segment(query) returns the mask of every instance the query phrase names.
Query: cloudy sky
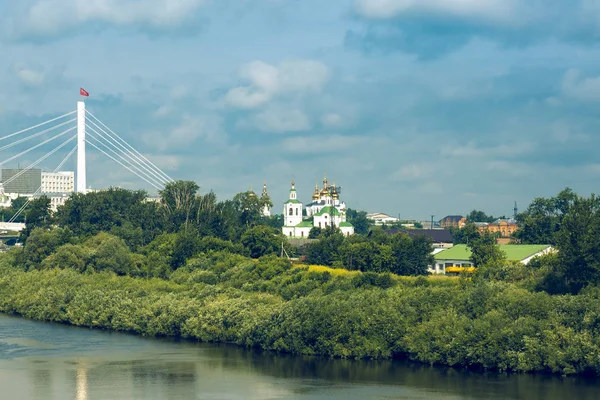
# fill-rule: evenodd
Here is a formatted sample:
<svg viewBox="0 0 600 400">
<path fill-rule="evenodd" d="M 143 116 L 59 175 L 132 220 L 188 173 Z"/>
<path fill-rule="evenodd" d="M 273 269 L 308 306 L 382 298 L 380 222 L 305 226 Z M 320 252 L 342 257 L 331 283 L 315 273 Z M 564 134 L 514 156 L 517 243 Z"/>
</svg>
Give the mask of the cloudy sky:
<svg viewBox="0 0 600 400">
<path fill-rule="evenodd" d="M 109 0 L 0 0 L 0 137 L 74 109 L 80 85 L 90 92 L 87 108 L 174 178 L 195 180 L 204 192 L 212 190 L 222 199 L 249 188 L 259 191 L 265 179 L 278 212 L 294 176 L 301 199 L 307 203 L 316 181 L 325 174 L 343 188 L 343 197 L 350 207 L 421 219 L 468 212 L 475 207 L 497 215 L 511 213 L 515 199 L 523 209 L 535 196 L 552 196 L 567 185 L 584 195 L 596 191 L 600 179 L 599 128 L 600 82 L 600 0 L 519 1 L 515 0 Z M 101 154 L 89 148 L 88 183 L 95 187 L 152 188 Z M 58 153 L 43 166 L 52 170 L 63 156 Z"/>
</svg>

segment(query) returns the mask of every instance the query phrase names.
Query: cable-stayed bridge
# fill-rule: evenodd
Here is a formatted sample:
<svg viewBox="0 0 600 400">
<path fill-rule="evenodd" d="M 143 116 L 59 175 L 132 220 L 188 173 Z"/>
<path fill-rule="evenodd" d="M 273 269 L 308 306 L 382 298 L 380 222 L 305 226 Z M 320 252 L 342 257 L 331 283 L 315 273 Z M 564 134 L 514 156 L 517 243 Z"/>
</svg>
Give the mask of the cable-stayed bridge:
<svg viewBox="0 0 600 400">
<path fill-rule="evenodd" d="M 91 112 L 87 110 L 85 102 L 79 101 L 75 110 L 24 129 L 0 137 L 0 167 L 19 161 L 35 150 L 39 152 L 51 148 L 36 160 L 6 179 L 2 177 L 2 192 L 10 184 L 55 154 L 67 153 L 53 171 L 57 173 L 73 155 L 77 153 L 75 192 L 86 193 L 86 144 L 92 148 L 115 162 L 158 190 L 162 188 L 173 179 L 116 133 Z M 7 229 L 25 209 L 31 200 L 42 193 L 42 186 L 40 186 L 14 216 L 6 223 L 0 223 L 0 229 Z M 15 148 L 19 149 L 16 154 L 10 154 L 16 152 Z M 24 150 L 20 149 L 26 146 Z"/>
</svg>

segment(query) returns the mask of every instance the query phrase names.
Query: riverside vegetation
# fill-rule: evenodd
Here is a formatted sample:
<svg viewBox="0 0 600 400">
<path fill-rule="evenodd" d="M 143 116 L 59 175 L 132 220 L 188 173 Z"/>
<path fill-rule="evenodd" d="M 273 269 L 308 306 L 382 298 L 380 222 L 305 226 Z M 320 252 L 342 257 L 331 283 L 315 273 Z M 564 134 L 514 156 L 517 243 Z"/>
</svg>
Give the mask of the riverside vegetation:
<svg viewBox="0 0 600 400">
<path fill-rule="evenodd" d="M 382 358 L 401 357 L 427 363 L 507 371 L 600 375 L 600 290 L 598 285 L 600 253 L 593 226 L 600 226 L 600 207 L 596 197 L 582 198 L 567 190 L 554 199 L 537 199 L 521 217 L 531 236 L 520 239 L 530 243 L 542 235 L 559 250 L 525 266 L 507 263 L 489 237 L 474 235 L 470 243 L 478 269 L 471 277 L 425 277 L 430 245 L 424 238 L 414 240 L 401 233 L 391 236 L 375 229 L 346 239 L 333 229 L 313 233 L 320 239 L 306 249 L 307 262 L 332 266 L 295 265 L 277 255 L 285 239 L 277 232 L 278 218 L 261 219 L 259 210 L 265 200 L 244 192 L 225 202 L 217 202 L 213 194 L 196 195 L 198 188 L 192 182 L 174 182 L 161 193 L 161 204 L 144 202 L 145 194 L 117 189 L 84 195 L 75 194 L 55 215 L 50 215 L 43 197 L 29 210 L 25 246 L 0 255 L 0 311 L 34 319 L 155 336 L 176 336 L 211 342 L 224 342 L 275 351 L 349 358 Z M 359 226 L 364 214 L 353 212 Z M 537 207 L 542 200 L 548 200 L 541 212 Z"/>
</svg>

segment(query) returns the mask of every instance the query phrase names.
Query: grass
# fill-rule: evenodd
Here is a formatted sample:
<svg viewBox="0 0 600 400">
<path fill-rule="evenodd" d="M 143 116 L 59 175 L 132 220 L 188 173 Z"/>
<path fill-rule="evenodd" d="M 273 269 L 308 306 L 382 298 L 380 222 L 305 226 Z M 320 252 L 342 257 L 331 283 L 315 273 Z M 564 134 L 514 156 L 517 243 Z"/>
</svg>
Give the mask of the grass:
<svg viewBox="0 0 600 400">
<path fill-rule="evenodd" d="M 425 279 L 433 283 L 440 284 L 446 284 L 444 283 L 454 284 L 458 283 L 458 276 L 435 275 L 431 275 L 418 277 L 414 276 L 402 276 L 394 274 L 390 274 L 395 281 L 406 283 L 414 283 L 419 279 Z M 321 265 L 298 265 L 299 268 L 308 268 L 309 271 L 322 273 L 327 272 L 336 276 L 353 276 L 363 273 L 360 271 L 353 271 L 341 268 L 333 268 Z"/>
</svg>

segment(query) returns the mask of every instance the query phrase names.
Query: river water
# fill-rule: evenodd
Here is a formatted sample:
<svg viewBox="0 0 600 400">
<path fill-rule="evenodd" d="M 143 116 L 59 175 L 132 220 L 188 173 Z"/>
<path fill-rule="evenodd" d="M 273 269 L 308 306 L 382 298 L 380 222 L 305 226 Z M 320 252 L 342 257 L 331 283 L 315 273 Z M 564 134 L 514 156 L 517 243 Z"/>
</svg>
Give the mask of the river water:
<svg viewBox="0 0 600 400">
<path fill-rule="evenodd" d="M 32 321 L 0 314 L 0 399 L 14 400 L 43 399 L 330 399 L 536 399 L 555 400 L 569 398 L 581 400 L 600 399 L 600 381 L 580 378 L 564 378 L 542 375 L 507 375 L 422 366 L 399 361 L 382 361 L 378 362 L 333 360 L 314 357 L 290 356 L 253 351 L 230 346 L 201 344 L 192 342 L 143 338 L 138 336 Z"/>
</svg>

